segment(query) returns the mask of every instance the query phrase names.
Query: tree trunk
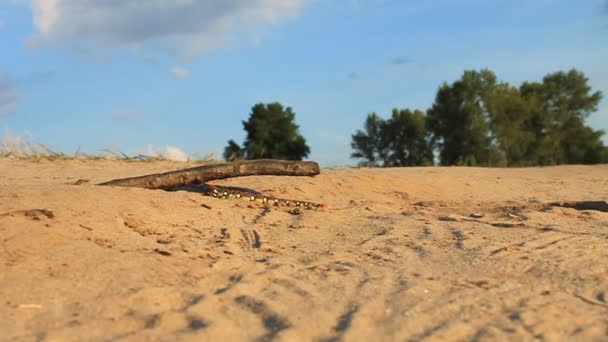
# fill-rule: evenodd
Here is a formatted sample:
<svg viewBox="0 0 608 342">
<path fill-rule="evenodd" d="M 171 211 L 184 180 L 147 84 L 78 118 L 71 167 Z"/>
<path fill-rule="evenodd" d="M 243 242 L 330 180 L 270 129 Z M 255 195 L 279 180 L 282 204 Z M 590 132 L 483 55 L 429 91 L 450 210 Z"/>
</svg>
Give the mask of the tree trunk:
<svg viewBox="0 0 608 342">
<path fill-rule="evenodd" d="M 151 189 L 163 189 L 168 190 L 178 187 L 195 184 L 199 184 L 214 180 L 245 176 L 262 175 L 295 176 L 312 176 L 317 175 L 321 172 L 319 166 L 316 162 L 308 161 L 293 161 L 263 159 L 259 160 L 241 161 L 235 162 L 205 165 L 186 169 L 157 174 L 113 180 L 98 184 L 102 185 L 132 187 L 137 187 Z"/>
</svg>

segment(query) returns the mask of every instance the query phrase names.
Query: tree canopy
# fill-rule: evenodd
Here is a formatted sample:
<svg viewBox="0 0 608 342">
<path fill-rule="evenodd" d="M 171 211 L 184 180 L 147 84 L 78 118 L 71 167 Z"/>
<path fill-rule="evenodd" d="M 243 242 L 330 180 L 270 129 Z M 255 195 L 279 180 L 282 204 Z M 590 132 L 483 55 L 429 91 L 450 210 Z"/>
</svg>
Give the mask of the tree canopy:
<svg viewBox="0 0 608 342">
<path fill-rule="evenodd" d="M 284 108 L 282 104 L 277 102 L 268 104 L 258 103 L 252 109 L 248 120 L 243 122 L 243 127 L 247 134 L 242 148 L 233 140 L 228 140 L 228 145 L 224 151 L 224 158 L 229 161 L 237 159 L 272 159 L 301 160 L 309 155 L 310 149 L 306 142 L 305 138 L 299 133 L 299 127 L 295 122 L 295 114 L 291 107 Z"/>
<path fill-rule="evenodd" d="M 592 112 L 596 111 L 602 96 L 600 91 L 592 92 L 587 79 L 582 73 L 571 69 L 568 73 L 562 71 L 549 74 L 544 77 L 542 82 L 525 82 L 520 87 L 520 94 L 526 106 L 526 110 L 523 115 L 528 115 L 529 124 L 522 127 L 523 130 L 533 134 L 535 138 L 530 146 L 524 159 L 527 163 L 542 165 L 608 162 L 608 160 L 602 160 L 602 151 L 605 147 L 600 139 L 604 133 L 585 125 L 585 121 Z"/>
<path fill-rule="evenodd" d="M 580 163 L 588 164 L 608 162 L 608 149 L 601 140 L 604 132 L 587 126 L 584 122 L 590 114 L 596 111 L 602 96 L 601 92 L 592 90 L 584 74 L 574 69 L 567 72 L 560 71 L 546 75 L 541 82 L 525 82 L 518 87 L 499 81 L 492 71 L 485 69 L 478 71 L 466 70 L 460 79 L 440 86 L 431 107 L 426 112 L 394 109 L 390 119 L 385 120 L 374 113 L 367 116 L 363 130 L 358 130 L 352 137 L 353 158 L 363 159 L 362 165 L 404 166 L 432 164 L 435 156 L 441 165 L 515 166 L 567 164 Z"/>
<path fill-rule="evenodd" d="M 429 165 L 433 163 L 433 154 L 431 146 L 426 137 L 426 126 L 425 114 L 418 110 L 412 111 L 408 109 L 402 110 L 394 109 L 391 118 L 384 120 L 374 113 L 368 115 L 364 127 L 364 131 L 359 130 L 352 137 L 351 145 L 354 150 L 351 157 L 366 159 L 365 165 L 375 166 L 381 161 L 383 166 L 404 166 Z"/>
<path fill-rule="evenodd" d="M 438 90 L 434 104 L 427 112 L 428 127 L 433 143 L 439 147 L 439 157 L 441 165 L 489 165 L 493 163 L 498 163 L 501 157 L 492 140 L 489 118 L 492 104 L 491 96 L 497 85 L 496 75 L 488 70 L 479 71 L 466 71 L 461 79 L 450 85 L 445 82 Z"/>
</svg>

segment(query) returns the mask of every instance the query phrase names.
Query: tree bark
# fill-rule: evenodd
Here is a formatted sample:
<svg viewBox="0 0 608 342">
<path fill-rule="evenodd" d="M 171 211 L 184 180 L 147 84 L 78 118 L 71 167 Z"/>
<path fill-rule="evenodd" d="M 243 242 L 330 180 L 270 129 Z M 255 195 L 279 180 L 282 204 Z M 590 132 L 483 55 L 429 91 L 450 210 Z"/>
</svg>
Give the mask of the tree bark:
<svg viewBox="0 0 608 342">
<path fill-rule="evenodd" d="M 102 185 L 145 188 L 150 189 L 160 189 L 169 190 L 173 188 L 195 184 L 199 184 L 214 180 L 245 176 L 260 175 L 297 176 L 312 176 L 317 175 L 321 172 L 319 166 L 316 162 L 308 161 L 293 161 L 262 159 L 260 160 L 241 161 L 235 162 L 205 165 L 181 170 L 172 171 L 164 173 L 154 174 L 113 180 L 98 184 Z"/>
</svg>

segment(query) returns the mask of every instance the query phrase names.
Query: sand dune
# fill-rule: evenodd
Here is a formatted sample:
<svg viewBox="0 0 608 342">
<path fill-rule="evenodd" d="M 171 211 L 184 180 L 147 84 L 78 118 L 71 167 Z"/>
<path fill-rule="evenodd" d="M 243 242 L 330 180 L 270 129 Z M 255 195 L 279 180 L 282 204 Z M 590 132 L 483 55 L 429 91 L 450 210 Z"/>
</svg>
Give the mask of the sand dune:
<svg viewBox="0 0 608 342">
<path fill-rule="evenodd" d="M 242 201 L 213 199 L 194 192 L 102 187 L 93 184 L 117 178 L 171 170 L 192 165 L 174 162 L 68 161 L 28 161 L 0 159 L 0 340 L 98 341 L 207 340 L 399 341 L 446 340 L 607 340 L 608 330 L 608 213 L 601 210 L 580 210 L 547 203 L 570 201 L 608 201 L 608 166 L 571 166 L 517 169 L 454 168 L 325 169 L 315 178 L 249 177 L 221 181 L 216 184 L 249 187 L 273 196 L 327 203 L 329 208 L 293 215 L 283 210 L 265 210 Z"/>
</svg>

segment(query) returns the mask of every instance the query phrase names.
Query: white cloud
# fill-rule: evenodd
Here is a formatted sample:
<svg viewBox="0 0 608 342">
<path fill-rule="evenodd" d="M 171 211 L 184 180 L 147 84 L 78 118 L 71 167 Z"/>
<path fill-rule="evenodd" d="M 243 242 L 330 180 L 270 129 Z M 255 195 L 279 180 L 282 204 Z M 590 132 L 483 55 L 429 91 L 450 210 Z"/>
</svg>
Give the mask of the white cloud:
<svg viewBox="0 0 608 342">
<path fill-rule="evenodd" d="M 170 71 L 173 75 L 173 76 L 177 78 L 182 79 L 188 78 L 190 74 L 190 70 L 186 68 L 182 67 L 175 67 L 170 70 Z"/>
<path fill-rule="evenodd" d="M 185 152 L 177 147 L 168 145 L 164 148 L 157 149 L 152 145 L 147 145 L 143 154 L 149 156 L 166 158 L 167 159 L 177 161 L 188 161 L 191 157 Z"/>
<path fill-rule="evenodd" d="M 305 3 L 314 0 L 121 0 L 31 0 L 33 19 L 38 32 L 30 38 L 30 43 L 37 45 L 43 44 L 64 43 L 69 45 L 104 46 L 134 49 L 141 49 L 147 43 L 163 46 L 187 58 L 214 48 L 222 47 L 233 41 L 238 41 L 239 34 L 255 32 L 257 27 L 262 24 L 275 23 L 298 12 Z"/>
<path fill-rule="evenodd" d="M 7 114 L 11 111 L 19 99 L 19 95 L 16 89 L 14 89 L 10 82 L 0 69 L 0 116 Z"/>
<path fill-rule="evenodd" d="M 165 157 L 168 159 L 178 161 L 187 161 L 189 158 L 188 154 L 186 153 L 182 150 L 176 147 L 172 146 L 167 146 L 166 148 L 166 152 Z"/>
<path fill-rule="evenodd" d="M 112 116 L 117 119 L 131 119 L 140 117 L 144 115 L 145 113 L 143 109 L 139 108 L 117 108 L 112 110 Z"/>
</svg>

